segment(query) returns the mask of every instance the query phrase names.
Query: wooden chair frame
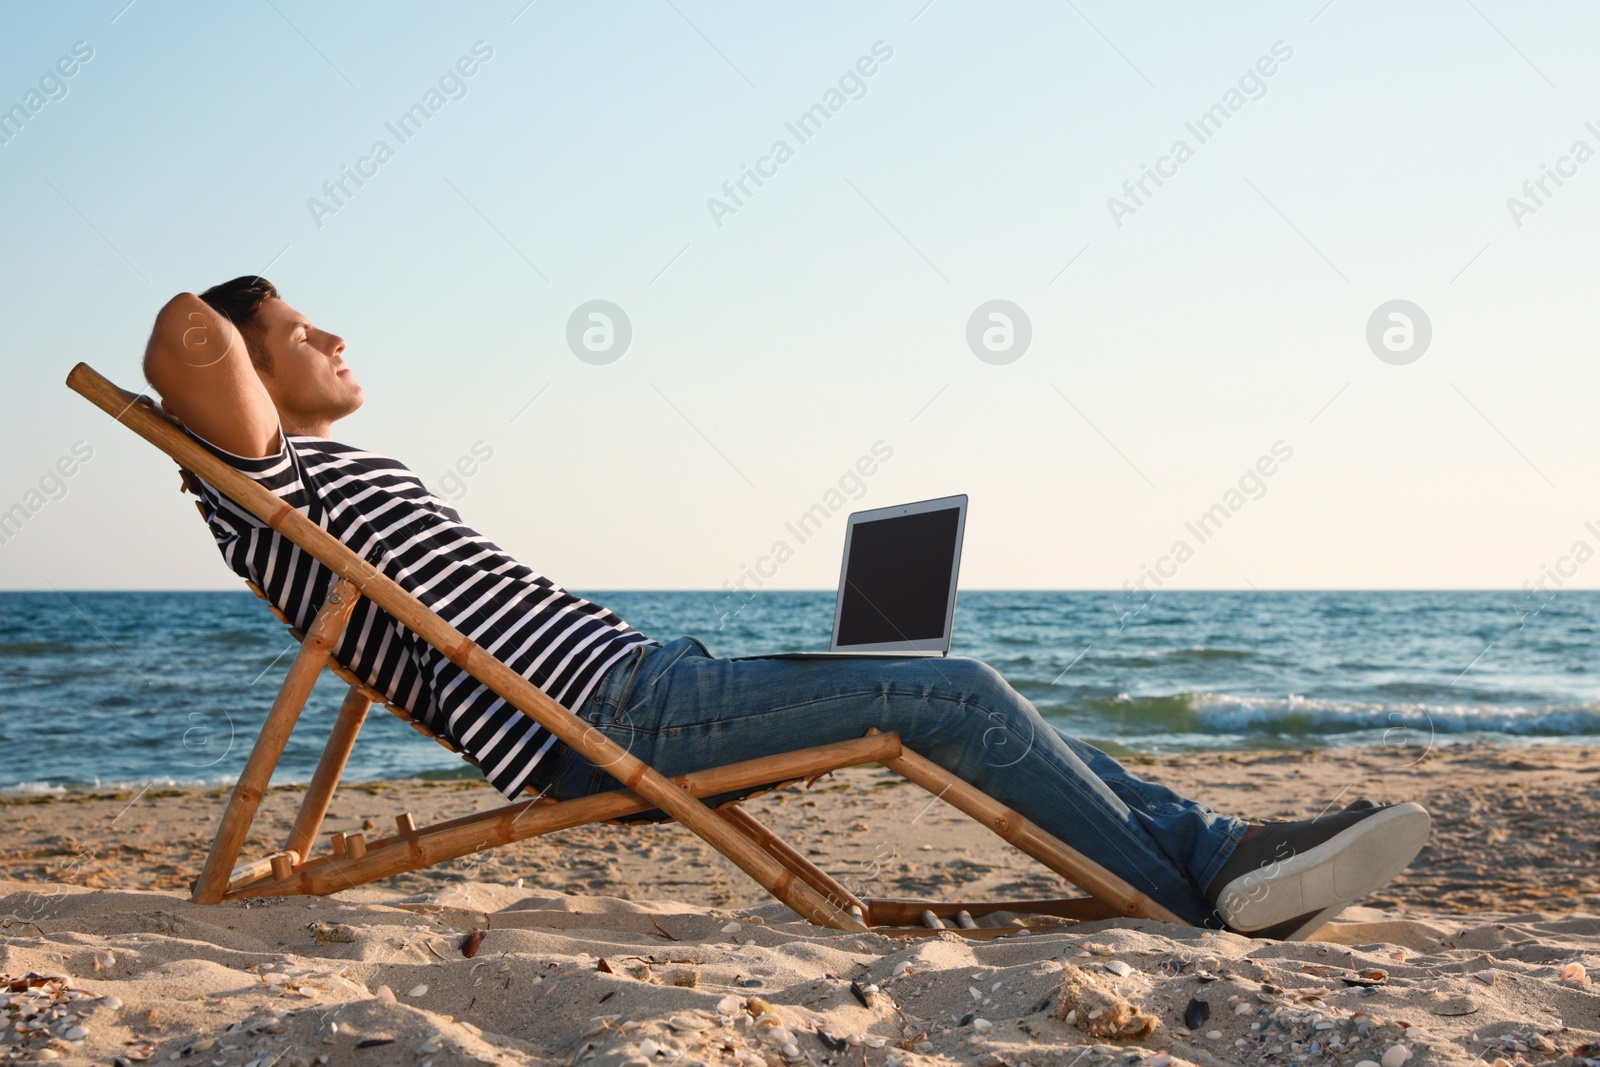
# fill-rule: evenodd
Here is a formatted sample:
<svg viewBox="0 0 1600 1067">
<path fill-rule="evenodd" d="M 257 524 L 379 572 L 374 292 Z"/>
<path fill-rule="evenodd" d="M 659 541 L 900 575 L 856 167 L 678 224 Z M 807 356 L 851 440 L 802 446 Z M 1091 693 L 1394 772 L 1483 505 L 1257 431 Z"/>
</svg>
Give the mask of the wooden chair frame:
<svg viewBox="0 0 1600 1067">
<path fill-rule="evenodd" d="M 1017 813 L 904 746 L 896 734 L 872 731 L 865 737 L 717 767 L 668 779 L 564 708 L 478 646 L 339 541 L 267 489 L 206 451 L 157 412 L 147 397 L 126 392 L 80 362 L 66 384 L 322 563 L 338 576 L 302 640 L 228 802 L 205 864 L 194 884 L 192 900 L 203 905 L 250 897 L 328 894 L 557 830 L 657 810 L 696 833 L 781 903 L 815 924 L 836 929 L 923 935 L 953 920 L 963 935 L 982 937 L 1008 933 L 1016 927 L 976 929 L 975 918 L 1001 911 L 1079 919 L 1125 916 L 1182 922 L 1175 914 Z M 333 834 L 328 853 L 312 855 L 334 792 L 371 705 L 385 700 L 330 655 L 360 596 L 367 597 L 513 706 L 612 775 L 622 788 L 566 801 L 531 799 L 419 828 L 409 812 L 396 816 L 396 833 L 369 842 L 360 834 Z M 1089 895 L 1049 901 L 934 902 L 861 899 L 733 802 L 711 809 L 700 797 L 764 790 L 868 763 L 881 763 L 966 814 Z M 237 864 L 243 844 L 291 732 L 324 666 L 351 684 L 282 850 L 258 861 Z M 421 732 L 456 750 L 398 706 L 387 706 Z"/>
</svg>

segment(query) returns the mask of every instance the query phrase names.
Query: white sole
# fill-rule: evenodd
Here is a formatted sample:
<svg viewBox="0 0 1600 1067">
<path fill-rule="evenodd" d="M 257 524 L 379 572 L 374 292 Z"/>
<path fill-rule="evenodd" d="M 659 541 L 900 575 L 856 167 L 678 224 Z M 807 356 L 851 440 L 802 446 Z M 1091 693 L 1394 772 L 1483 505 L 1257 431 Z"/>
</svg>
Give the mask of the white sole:
<svg viewBox="0 0 1600 1067">
<path fill-rule="evenodd" d="M 1302 939 L 1344 907 L 1388 883 L 1412 861 L 1426 842 L 1432 824 L 1426 809 L 1410 802 L 1390 806 L 1362 820 L 1314 848 L 1265 865 L 1232 880 L 1218 896 L 1217 911 L 1232 929 L 1242 932 L 1263 929 L 1309 913 L 1318 913 L 1287 939 Z"/>
</svg>

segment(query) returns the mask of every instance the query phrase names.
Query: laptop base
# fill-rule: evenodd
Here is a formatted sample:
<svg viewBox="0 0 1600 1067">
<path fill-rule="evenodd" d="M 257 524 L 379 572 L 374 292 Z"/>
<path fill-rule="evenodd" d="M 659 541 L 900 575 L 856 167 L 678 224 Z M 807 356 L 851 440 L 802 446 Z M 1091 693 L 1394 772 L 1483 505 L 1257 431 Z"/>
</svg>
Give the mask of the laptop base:
<svg viewBox="0 0 1600 1067">
<path fill-rule="evenodd" d="M 814 652 L 788 652 L 731 657 L 729 658 L 735 660 L 780 659 L 804 660 L 809 659 L 830 659 L 937 658 L 944 657 L 948 653 L 937 651 L 818 651 Z"/>
</svg>

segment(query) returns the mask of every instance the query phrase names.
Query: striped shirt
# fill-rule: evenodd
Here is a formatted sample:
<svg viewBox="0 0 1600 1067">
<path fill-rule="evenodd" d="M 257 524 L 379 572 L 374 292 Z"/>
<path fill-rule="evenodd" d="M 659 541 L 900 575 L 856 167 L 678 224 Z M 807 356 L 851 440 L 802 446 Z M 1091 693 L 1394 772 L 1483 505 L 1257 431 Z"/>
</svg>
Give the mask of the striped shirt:
<svg viewBox="0 0 1600 1067">
<path fill-rule="evenodd" d="M 236 456 L 195 438 L 217 457 L 264 486 L 338 539 L 476 643 L 567 709 L 579 708 L 606 670 L 647 638 L 606 609 L 563 590 L 463 524 L 458 513 L 433 495 L 411 471 L 395 460 L 319 438 L 286 434 L 279 453 L 261 459 Z M 523 789 L 533 768 L 559 745 L 554 735 L 510 705 L 368 599 L 359 600 L 333 653 L 336 659 L 388 699 L 461 748 L 498 790 L 512 799 Z M 199 478 L 207 522 L 230 569 L 256 583 L 297 629 L 307 630 L 319 609 L 334 575 L 326 567 Z"/>
</svg>

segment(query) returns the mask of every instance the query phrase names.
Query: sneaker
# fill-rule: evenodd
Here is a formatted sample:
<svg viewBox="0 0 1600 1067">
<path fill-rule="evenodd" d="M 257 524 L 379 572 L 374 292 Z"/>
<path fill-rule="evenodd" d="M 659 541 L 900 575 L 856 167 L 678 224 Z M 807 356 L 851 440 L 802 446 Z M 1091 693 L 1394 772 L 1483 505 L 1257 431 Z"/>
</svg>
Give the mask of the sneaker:
<svg viewBox="0 0 1600 1067">
<path fill-rule="evenodd" d="M 1359 800 L 1339 812 L 1313 820 L 1265 824 L 1238 846 L 1206 891 L 1225 924 L 1240 933 L 1283 940 L 1303 940 L 1345 907 L 1388 883 L 1408 865 L 1425 844 L 1431 824 L 1427 811 L 1415 802 L 1381 806 Z"/>
</svg>

